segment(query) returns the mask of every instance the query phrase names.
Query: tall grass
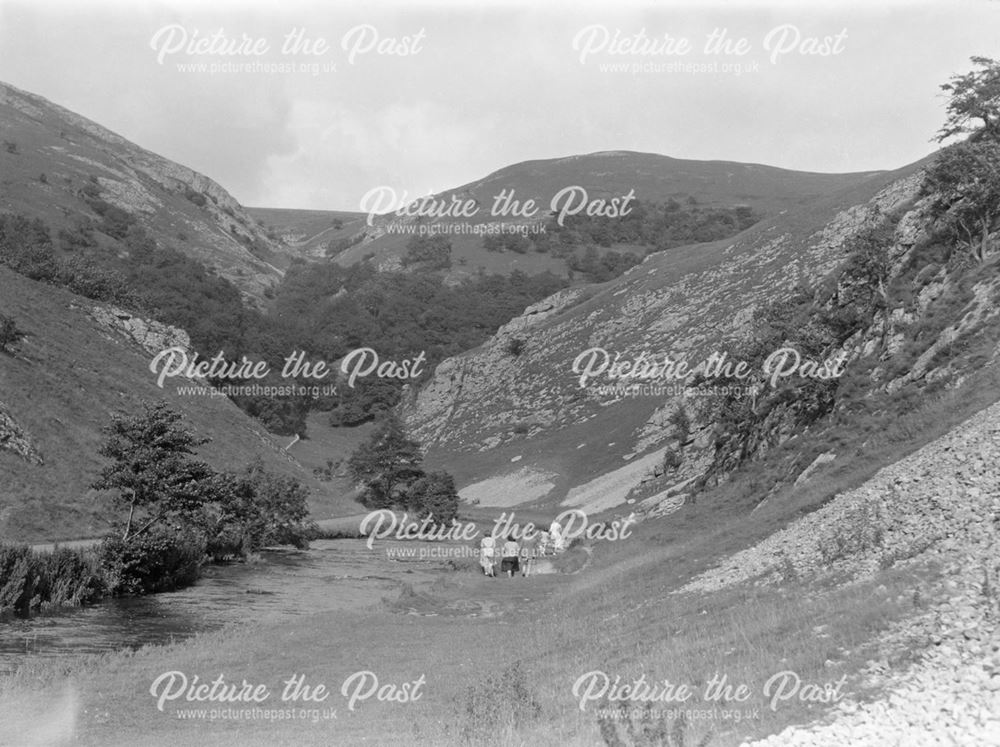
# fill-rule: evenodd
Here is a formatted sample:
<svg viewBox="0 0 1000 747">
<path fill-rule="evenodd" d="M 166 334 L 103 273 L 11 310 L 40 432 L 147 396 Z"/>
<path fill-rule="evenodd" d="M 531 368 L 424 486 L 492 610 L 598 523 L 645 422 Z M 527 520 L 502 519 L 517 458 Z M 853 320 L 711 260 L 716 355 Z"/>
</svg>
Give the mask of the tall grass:
<svg viewBox="0 0 1000 747">
<path fill-rule="evenodd" d="M 80 550 L 57 548 L 51 553 L 37 552 L 26 545 L 0 544 L 0 617 L 12 615 L 24 617 L 36 612 L 53 608 L 78 606 L 100 599 L 106 592 L 104 577 L 96 554 L 90 549 Z"/>
</svg>

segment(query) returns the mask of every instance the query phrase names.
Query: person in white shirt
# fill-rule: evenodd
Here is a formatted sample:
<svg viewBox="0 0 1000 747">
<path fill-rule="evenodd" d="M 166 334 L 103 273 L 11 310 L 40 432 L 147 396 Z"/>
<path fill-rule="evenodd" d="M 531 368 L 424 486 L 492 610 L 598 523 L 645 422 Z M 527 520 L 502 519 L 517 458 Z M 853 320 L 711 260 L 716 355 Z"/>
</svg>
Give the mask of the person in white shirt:
<svg viewBox="0 0 1000 747">
<path fill-rule="evenodd" d="M 495 558 L 496 554 L 495 541 L 494 537 L 487 535 L 482 538 L 480 545 L 480 564 L 485 575 L 491 577 L 495 577 Z"/>
</svg>

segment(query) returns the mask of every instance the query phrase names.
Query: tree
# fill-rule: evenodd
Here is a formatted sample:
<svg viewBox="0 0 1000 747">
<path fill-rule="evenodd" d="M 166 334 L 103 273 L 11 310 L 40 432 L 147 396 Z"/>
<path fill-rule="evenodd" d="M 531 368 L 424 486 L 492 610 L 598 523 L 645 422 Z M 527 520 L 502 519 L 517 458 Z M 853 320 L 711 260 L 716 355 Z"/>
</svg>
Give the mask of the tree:
<svg viewBox="0 0 1000 747">
<path fill-rule="evenodd" d="M 363 487 L 361 503 L 369 508 L 387 508 L 408 503 L 407 492 L 413 482 L 424 476 L 421 466 L 422 458 L 418 443 L 406 437 L 398 418 L 390 414 L 380 424 L 370 437 L 360 445 L 348 460 L 348 469 L 352 478 Z"/>
<path fill-rule="evenodd" d="M 945 228 L 953 233 L 968 246 L 972 254 L 980 261 L 984 259 L 990 248 L 990 235 L 994 223 L 1000 212 L 1000 142 L 993 140 L 981 140 L 973 142 L 971 139 L 944 149 L 928 171 L 923 191 L 933 196 L 931 210 Z"/>
<path fill-rule="evenodd" d="M 421 516 L 431 516 L 435 523 L 446 524 L 457 517 L 459 498 L 452 475 L 442 471 L 430 473 L 415 480 L 408 491 L 408 508 Z"/>
<path fill-rule="evenodd" d="M 129 512 L 123 523 L 122 543 L 128 543 L 169 517 L 188 519 L 214 496 L 213 471 L 204 463 L 191 458 L 195 447 L 207 443 L 207 439 L 199 439 L 180 425 L 181 415 L 161 402 L 154 404 L 144 403 L 142 413 L 135 416 L 116 415 L 105 431 L 108 438 L 98 453 L 114 462 L 101 470 L 99 479 L 91 486 L 97 490 L 117 490 L 116 506 Z M 142 521 L 141 527 L 133 531 L 133 525 Z"/>
<path fill-rule="evenodd" d="M 937 138 L 939 142 L 955 135 L 978 131 L 974 124 L 977 120 L 982 122 L 981 132 L 988 136 L 997 136 L 1000 125 L 1000 62 L 985 57 L 975 56 L 971 58 L 972 63 L 980 68 L 961 75 L 954 75 L 950 82 L 942 85 L 941 89 L 951 95 L 947 107 L 948 116 L 944 125 L 938 132 Z"/>
<path fill-rule="evenodd" d="M 200 522 L 208 535 L 208 550 L 210 555 L 221 557 L 227 555 L 246 554 L 271 544 L 290 544 L 301 547 L 308 545 L 308 489 L 292 477 L 280 475 L 267 470 L 258 456 L 240 474 L 225 474 L 217 476 L 216 502 L 205 507 Z"/>
<path fill-rule="evenodd" d="M 401 258 L 404 266 L 419 265 L 428 270 L 447 270 L 452 266 L 451 258 L 452 244 L 444 235 L 426 236 L 414 236 L 408 241 L 405 255 Z"/>
</svg>

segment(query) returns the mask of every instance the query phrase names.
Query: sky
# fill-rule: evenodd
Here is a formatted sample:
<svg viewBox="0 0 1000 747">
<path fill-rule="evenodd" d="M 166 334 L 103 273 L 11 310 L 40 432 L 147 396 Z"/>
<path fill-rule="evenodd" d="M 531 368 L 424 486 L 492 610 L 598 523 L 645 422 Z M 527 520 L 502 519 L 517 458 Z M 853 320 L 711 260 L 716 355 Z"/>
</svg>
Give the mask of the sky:
<svg viewBox="0 0 1000 747">
<path fill-rule="evenodd" d="M 633 150 L 691 159 L 743 161 L 808 171 L 847 172 L 898 168 L 933 152 L 946 101 L 939 88 L 951 75 L 971 69 L 970 55 L 1000 56 L 1000 2 L 968 0 L 865 2 L 640 2 L 303 2 L 24 2 L 0 0 L 0 79 L 85 115 L 140 145 L 211 176 L 245 205 L 356 211 L 365 192 L 382 185 L 415 197 L 469 183 L 511 163 L 607 150 Z M 725 44 L 706 49 L 712 33 Z"/>
</svg>

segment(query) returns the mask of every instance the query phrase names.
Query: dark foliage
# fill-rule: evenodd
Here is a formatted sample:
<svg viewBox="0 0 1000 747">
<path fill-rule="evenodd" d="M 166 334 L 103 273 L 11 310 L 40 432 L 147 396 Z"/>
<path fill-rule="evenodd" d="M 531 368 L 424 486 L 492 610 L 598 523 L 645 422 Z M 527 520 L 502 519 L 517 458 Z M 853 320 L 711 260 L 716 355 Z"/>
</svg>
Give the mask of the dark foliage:
<svg viewBox="0 0 1000 747">
<path fill-rule="evenodd" d="M 116 537 L 109 537 L 104 540 L 98 551 L 99 562 L 105 573 L 108 592 L 115 596 L 148 594 L 169 591 L 191 585 L 197 580 L 200 567 L 205 557 L 206 544 L 204 538 L 196 532 L 173 527 L 161 526 L 129 541 Z"/>
</svg>

